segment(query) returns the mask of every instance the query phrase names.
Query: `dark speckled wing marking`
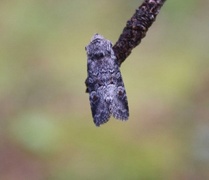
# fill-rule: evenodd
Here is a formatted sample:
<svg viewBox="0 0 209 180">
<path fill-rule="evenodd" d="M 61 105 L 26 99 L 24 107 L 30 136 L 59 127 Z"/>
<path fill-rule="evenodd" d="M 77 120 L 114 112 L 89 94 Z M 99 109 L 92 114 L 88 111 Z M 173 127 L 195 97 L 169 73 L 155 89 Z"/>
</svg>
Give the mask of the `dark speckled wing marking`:
<svg viewBox="0 0 209 180">
<path fill-rule="evenodd" d="M 113 51 L 111 42 L 100 35 L 99 34 L 95 34 L 92 39 L 90 43 L 86 48 L 87 56 L 87 68 L 88 76 L 85 82 L 87 87 L 86 92 L 90 93 L 89 94 L 89 98 L 93 117 L 95 125 L 98 126 L 107 122 L 112 114 L 116 119 L 127 120 L 129 116 L 128 102 L 124 85 L 120 71 L 119 66 L 117 63 L 116 58 Z"/>
</svg>

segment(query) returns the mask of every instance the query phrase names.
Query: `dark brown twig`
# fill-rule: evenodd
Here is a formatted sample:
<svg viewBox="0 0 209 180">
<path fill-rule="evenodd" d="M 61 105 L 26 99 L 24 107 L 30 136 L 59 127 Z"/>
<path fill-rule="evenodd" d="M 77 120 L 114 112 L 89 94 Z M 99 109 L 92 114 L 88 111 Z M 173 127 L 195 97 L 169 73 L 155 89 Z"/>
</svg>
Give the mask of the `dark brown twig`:
<svg viewBox="0 0 209 180">
<path fill-rule="evenodd" d="M 113 47 L 115 54 L 119 63 L 119 65 L 129 56 L 133 48 L 134 48 L 140 43 L 142 38 L 144 38 L 149 28 L 155 20 L 161 8 L 166 0 L 144 0 L 144 1 L 140 7 L 139 7 L 131 18 L 132 19 L 128 20 L 126 25 L 123 31 L 115 45 Z"/>
</svg>

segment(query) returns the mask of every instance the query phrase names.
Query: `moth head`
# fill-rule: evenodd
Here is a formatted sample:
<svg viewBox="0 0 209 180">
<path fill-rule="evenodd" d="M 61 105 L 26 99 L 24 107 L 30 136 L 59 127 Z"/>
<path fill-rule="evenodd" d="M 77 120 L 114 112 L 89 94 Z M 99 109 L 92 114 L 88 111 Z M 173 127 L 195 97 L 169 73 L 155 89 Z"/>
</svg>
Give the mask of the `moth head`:
<svg viewBox="0 0 209 180">
<path fill-rule="evenodd" d="M 112 52 L 113 54 L 112 47 L 112 43 L 108 40 L 106 39 L 102 36 L 98 34 L 96 34 L 92 37 L 91 41 L 85 48 L 86 51 L 88 56 L 95 58 L 101 58 L 105 56 L 111 55 Z"/>
</svg>

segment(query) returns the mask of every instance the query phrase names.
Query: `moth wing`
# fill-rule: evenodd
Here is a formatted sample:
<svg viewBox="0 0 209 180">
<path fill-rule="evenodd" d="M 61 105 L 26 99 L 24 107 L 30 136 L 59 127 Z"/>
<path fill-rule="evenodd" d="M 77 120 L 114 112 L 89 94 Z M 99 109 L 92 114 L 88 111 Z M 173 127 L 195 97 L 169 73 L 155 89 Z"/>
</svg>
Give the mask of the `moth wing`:
<svg viewBox="0 0 209 180">
<path fill-rule="evenodd" d="M 94 91 L 93 90 L 90 94 L 90 101 L 92 114 L 94 121 L 94 122 L 96 126 L 100 126 L 100 125 L 105 123 L 109 120 L 110 116 L 110 111 L 107 103 L 104 99 L 104 96 L 98 94 L 99 92 L 98 90 L 97 93 Z"/>
<path fill-rule="evenodd" d="M 112 114 L 114 118 L 122 120 L 127 120 L 129 116 L 129 111 L 127 98 L 125 88 L 122 86 L 118 86 L 120 87 L 116 87 L 115 92 L 116 90 L 115 96 L 112 101 L 111 106 L 111 114 Z"/>
</svg>

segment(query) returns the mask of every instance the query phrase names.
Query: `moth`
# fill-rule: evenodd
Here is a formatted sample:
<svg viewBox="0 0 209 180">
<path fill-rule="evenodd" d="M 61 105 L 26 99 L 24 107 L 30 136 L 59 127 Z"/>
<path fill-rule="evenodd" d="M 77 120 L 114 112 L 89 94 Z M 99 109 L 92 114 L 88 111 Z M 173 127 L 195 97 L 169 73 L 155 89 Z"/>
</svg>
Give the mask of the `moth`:
<svg viewBox="0 0 209 180">
<path fill-rule="evenodd" d="M 87 88 L 86 91 L 89 95 L 91 110 L 94 122 L 96 126 L 100 126 L 102 124 L 106 123 L 109 119 L 111 115 L 117 119 L 123 120 L 127 120 L 129 116 L 129 112 L 128 103 L 127 99 L 126 92 L 119 67 L 116 57 L 112 48 L 112 43 L 99 34 L 95 34 L 92 38 L 91 41 L 85 48 L 87 55 L 87 78 L 85 82 Z"/>
</svg>

